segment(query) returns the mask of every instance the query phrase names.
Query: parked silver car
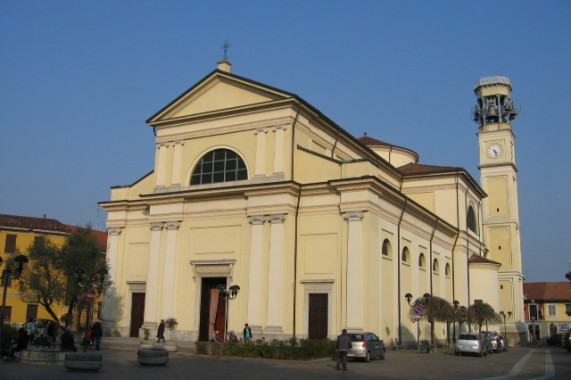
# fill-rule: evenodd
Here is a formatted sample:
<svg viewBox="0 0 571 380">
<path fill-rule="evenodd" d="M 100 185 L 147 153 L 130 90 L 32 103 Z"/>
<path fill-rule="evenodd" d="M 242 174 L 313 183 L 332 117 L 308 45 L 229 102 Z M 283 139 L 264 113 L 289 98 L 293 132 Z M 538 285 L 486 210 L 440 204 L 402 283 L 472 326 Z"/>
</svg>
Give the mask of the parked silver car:
<svg viewBox="0 0 571 380">
<path fill-rule="evenodd" d="M 378 336 L 371 332 L 366 332 L 362 333 L 348 333 L 352 342 L 352 347 L 348 354 L 348 358 L 362 359 L 363 361 L 368 362 L 373 358 L 377 357 L 382 360 L 384 360 L 384 355 L 385 351 L 384 342 Z"/>
<path fill-rule="evenodd" d="M 455 355 L 466 354 L 475 354 L 481 357 L 488 355 L 488 347 L 489 343 L 482 334 L 476 333 L 470 333 L 468 334 L 461 334 L 456 342 L 455 349 Z"/>
</svg>

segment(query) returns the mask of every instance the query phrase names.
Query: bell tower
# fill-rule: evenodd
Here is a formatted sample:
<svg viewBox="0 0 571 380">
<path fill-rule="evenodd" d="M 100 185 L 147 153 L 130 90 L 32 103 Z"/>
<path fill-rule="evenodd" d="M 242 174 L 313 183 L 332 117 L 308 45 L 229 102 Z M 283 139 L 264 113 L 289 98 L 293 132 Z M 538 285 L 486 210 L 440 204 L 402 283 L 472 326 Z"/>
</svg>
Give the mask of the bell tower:
<svg viewBox="0 0 571 380">
<path fill-rule="evenodd" d="M 473 110 L 474 120 L 479 126 L 478 138 L 479 144 L 481 184 L 488 197 L 483 200 L 483 227 L 484 239 L 489 250 L 487 258 L 500 263 L 499 276 L 500 310 L 508 316 L 511 311 L 511 320 L 506 320 L 510 325 L 508 332 L 510 338 L 519 341 L 524 331 L 518 331 L 517 326 L 525 320 L 523 309 L 523 282 L 520 233 L 517 175 L 515 152 L 515 137 L 511 123 L 517 117 L 517 111 L 510 96 L 512 90 L 510 78 L 502 76 L 483 77 L 475 83 L 474 90 L 477 97 L 477 103 Z"/>
</svg>

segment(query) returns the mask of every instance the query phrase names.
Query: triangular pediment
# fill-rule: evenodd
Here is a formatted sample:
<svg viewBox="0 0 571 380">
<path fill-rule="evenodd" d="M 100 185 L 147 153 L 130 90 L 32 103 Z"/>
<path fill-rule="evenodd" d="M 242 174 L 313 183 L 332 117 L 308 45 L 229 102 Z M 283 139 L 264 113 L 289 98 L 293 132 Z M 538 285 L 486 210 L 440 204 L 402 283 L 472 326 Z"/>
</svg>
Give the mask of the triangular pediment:
<svg viewBox="0 0 571 380">
<path fill-rule="evenodd" d="M 177 119 L 214 112 L 256 105 L 293 97 L 292 95 L 274 88 L 233 75 L 215 71 L 176 99 L 148 120 L 150 124 L 173 119 Z"/>
</svg>

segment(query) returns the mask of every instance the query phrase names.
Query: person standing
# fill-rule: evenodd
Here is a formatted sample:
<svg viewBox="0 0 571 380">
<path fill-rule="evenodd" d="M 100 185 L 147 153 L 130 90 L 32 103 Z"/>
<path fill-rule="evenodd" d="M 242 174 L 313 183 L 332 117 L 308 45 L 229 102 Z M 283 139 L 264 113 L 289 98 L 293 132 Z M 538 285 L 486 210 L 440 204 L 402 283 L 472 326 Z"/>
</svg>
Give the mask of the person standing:
<svg viewBox="0 0 571 380">
<path fill-rule="evenodd" d="M 103 334 L 101 322 L 98 319 L 93 325 L 91 329 L 93 339 L 95 340 L 95 348 L 97 351 L 100 350 L 100 346 L 102 339 Z"/>
<path fill-rule="evenodd" d="M 252 334 L 251 329 L 248 324 L 247 322 L 243 330 L 243 335 L 245 342 L 250 341 L 252 338 Z"/>
<path fill-rule="evenodd" d="M 165 324 L 164 319 L 161 319 L 161 321 L 158 328 L 157 334 L 158 342 L 161 342 L 161 339 L 164 343 L 165 341 L 164 334 L 165 328 Z"/>
<path fill-rule="evenodd" d="M 347 329 L 343 329 L 341 335 L 337 336 L 336 346 L 337 350 L 337 362 L 336 369 L 340 371 L 340 363 L 342 366 L 344 371 L 348 370 L 347 369 L 347 355 L 352 346 L 351 338 L 347 333 Z"/>
</svg>

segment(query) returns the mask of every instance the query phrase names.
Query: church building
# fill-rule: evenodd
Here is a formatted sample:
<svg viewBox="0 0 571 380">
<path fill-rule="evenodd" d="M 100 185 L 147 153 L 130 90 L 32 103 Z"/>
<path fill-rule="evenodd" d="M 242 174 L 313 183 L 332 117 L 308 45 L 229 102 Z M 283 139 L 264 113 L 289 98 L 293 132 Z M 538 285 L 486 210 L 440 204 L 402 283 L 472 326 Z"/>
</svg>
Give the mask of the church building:
<svg viewBox="0 0 571 380">
<path fill-rule="evenodd" d="M 372 331 L 388 342 L 417 342 L 417 331 L 405 294 L 417 298 L 429 293 L 466 307 L 480 300 L 510 315 L 508 334 L 519 335 L 518 322 L 524 321 L 521 259 L 514 136 L 511 123 L 517 114 L 510 97 L 511 81 L 502 76 L 479 79 L 474 88 L 478 100 L 473 114 L 479 126 L 481 185 L 462 167 L 421 164 L 417 152 L 366 135 L 357 139 L 298 95 L 230 73 L 231 63 L 223 59 L 213 71 L 146 121 L 155 130 L 155 167 L 132 185 L 112 187 L 110 200 L 99 203 L 108 211 L 108 260 L 112 284 L 104 305 L 104 327 L 123 336 L 139 336 L 142 327 L 155 332 L 160 319 L 177 318 L 177 340 L 206 340 L 218 328 L 222 339 L 232 329 L 240 336 L 245 323 L 250 325 L 254 339 L 333 338 L 344 328 L 353 331 Z M 445 322 L 435 328 L 435 338 L 445 342 L 451 332 Z M 430 339 L 426 321 L 421 321 L 421 339 Z"/>
</svg>

